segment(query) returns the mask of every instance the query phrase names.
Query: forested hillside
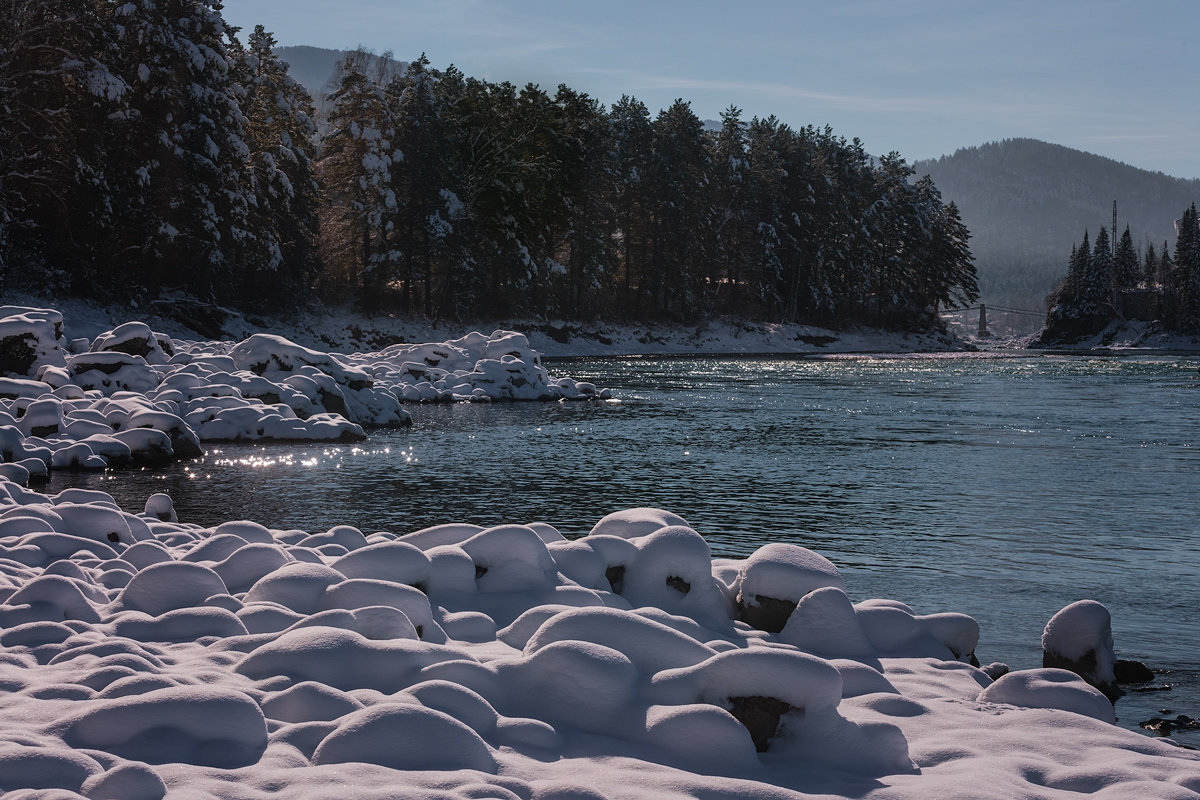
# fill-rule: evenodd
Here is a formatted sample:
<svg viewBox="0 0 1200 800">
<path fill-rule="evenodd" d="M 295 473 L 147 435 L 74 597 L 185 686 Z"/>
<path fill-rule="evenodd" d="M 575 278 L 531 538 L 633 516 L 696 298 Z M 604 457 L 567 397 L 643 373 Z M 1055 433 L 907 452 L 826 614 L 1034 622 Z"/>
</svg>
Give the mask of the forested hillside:
<svg viewBox="0 0 1200 800">
<path fill-rule="evenodd" d="M 194 0 L 15 0 L 0 26 L 0 118 L 0 285 L 54 294 L 74 292 L 104 299 L 151 299 L 166 289 L 245 308 L 294 305 L 318 297 L 351 300 L 371 309 L 450 319 L 517 315 L 698 320 L 726 313 L 766 320 L 907 327 L 928 325 L 939 306 L 974 300 L 976 287 L 966 227 L 930 180 L 918 180 L 899 154 L 870 158 L 859 142 L 816 127 L 792 128 L 773 118 L 746 120 L 731 106 L 717 131 L 707 130 L 682 98 L 656 114 L 632 96 L 606 108 L 580 91 L 485 81 L 418 59 L 406 65 L 359 51 L 342 60 L 320 129 L 309 94 L 286 70 L 271 35 L 259 26 L 248 35 L 225 28 L 219 3 Z"/>
<path fill-rule="evenodd" d="M 1140 169 L 1096 155 L 1032 139 L 1012 139 L 959 150 L 936 160 L 914 163 L 918 175 L 929 174 L 948 201 L 955 201 L 972 236 L 971 244 L 976 260 L 982 300 L 994 304 L 1044 311 L 1045 298 L 1066 271 L 1067 255 L 1086 229 L 1095 237 L 1099 225 L 1112 226 L 1113 202 L 1117 202 L 1118 231 L 1128 225 L 1136 247 L 1143 252 L 1150 243 L 1161 251 L 1165 240 L 1173 248 L 1175 240 L 1174 222 L 1191 202 L 1200 200 L 1200 180 L 1186 180 Z"/>
</svg>

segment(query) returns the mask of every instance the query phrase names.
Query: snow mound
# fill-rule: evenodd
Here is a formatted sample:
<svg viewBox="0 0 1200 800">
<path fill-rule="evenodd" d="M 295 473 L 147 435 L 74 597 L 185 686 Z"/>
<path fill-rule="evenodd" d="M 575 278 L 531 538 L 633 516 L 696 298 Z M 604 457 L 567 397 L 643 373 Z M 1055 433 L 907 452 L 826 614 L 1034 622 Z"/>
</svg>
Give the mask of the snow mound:
<svg viewBox="0 0 1200 800">
<path fill-rule="evenodd" d="M 523 334 L 499 330 L 487 335 L 476 332 L 446 343 L 396 345 L 376 353 L 345 355 L 316 351 L 277 335 L 257 333 L 238 343 L 172 340 L 140 321 L 130 321 L 99 334 L 90 342 L 62 342 L 63 315 L 55 310 L 0 305 L 0 474 L 24 484 L 52 469 L 98 470 L 113 467 L 155 465 L 202 456 L 204 442 L 255 441 L 362 441 L 370 428 L 412 425 L 412 418 L 402 405 L 410 402 L 520 400 L 583 400 L 609 396 L 588 383 L 550 376 Z"/>
<path fill-rule="evenodd" d="M 851 601 L 837 568 L 812 551 L 767 545 L 744 560 L 713 559 L 703 535 L 669 512 L 641 509 L 610 515 L 587 536 L 569 542 L 550 525 L 446 525 L 395 538 L 341 525 L 321 532 L 280 531 L 237 519 L 208 529 L 179 521 L 168 496 L 152 496 L 145 518 L 126 513 L 102 492 L 71 490 L 47 496 L 0 478 L 0 722 L 0 790 L 18 796 L 126 798 L 286 796 L 580 798 L 719 796 L 740 799 L 810 795 L 873 798 L 1045 796 L 1048 787 L 1105 796 L 1195 796 L 1200 789 L 1200 757 L 1113 726 L 1112 704 L 1071 672 L 1052 669 L 1016 671 L 995 682 L 967 662 L 980 637 L 974 619 L 948 612 L 923 615 L 895 600 Z M 1092 652 L 1108 618 L 1087 605 L 1056 617 L 1046 635 L 1073 653 Z M 795 605 L 778 633 L 754 628 L 737 619 L 735 583 L 744 598 L 770 596 Z M 521 341 L 482 338 L 462 344 L 502 358 Z M 311 352 L 296 351 L 272 368 L 315 369 Z M 116 339 L 153 345 L 136 325 Z"/>
</svg>

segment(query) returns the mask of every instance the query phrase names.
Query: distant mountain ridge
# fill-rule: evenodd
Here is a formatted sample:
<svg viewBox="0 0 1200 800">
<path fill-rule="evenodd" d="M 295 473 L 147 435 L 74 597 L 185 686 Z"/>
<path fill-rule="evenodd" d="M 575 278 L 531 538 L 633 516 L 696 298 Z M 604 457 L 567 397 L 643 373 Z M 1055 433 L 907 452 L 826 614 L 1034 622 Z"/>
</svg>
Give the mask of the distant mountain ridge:
<svg viewBox="0 0 1200 800">
<path fill-rule="evenodd" d="M 1015 138 L 962 149 L 939 159 L 915 162 L 916 175 L 930 174 L 946 201 L 955 201 L 972 236 L 971 249 L 976 258 L 983 302 L 1044 311 L 1044 297 L 1065 273 L 1072 245 L 1081 240 L 1085 228 L 1094 237 L 1100 226 L 1112 227 L 1113 201 L 1117 201 L 1118 235 L 1128 225 L 1140 252 L 1149 242 L 1159 252 L 1165 240 L 1173 249 L 1175 239 L 1174 222 L 1191 202 L 1200 202 L 1200 180 L 1181 179 L 1142 169 L 1101 156 L 1034 139 Z"/>
<path fill-rule="evenodd" d="M 336 73 L 337 65 L 348 51 L 307 46 L 275 47 L 275 52 L 288 66 L 288 71 L 291 76 L 307 89 L 314 99 L 319 99 L 319 95 L 327 91 Z"/>
<path fill-rule="evenodd" d="M 274 52 L 287 64 L 289 74 L 305 87 L 319 106 L 323 100 L 323 96 L 335 88 L 334 81 L 336 77 L 338 65 L 352 51 L 303 46 L 275 47 Z M 396 70 L 404 70 L 407 66 L 408 62 L 392 60 Z"/>
</svg>

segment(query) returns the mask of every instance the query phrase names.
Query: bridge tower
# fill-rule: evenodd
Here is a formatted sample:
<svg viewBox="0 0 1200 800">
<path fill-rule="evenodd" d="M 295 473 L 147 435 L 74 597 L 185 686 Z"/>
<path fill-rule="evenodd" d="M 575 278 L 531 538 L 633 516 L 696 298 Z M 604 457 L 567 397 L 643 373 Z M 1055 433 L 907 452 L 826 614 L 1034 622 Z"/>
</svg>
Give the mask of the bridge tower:
<svg viewBox="0 0 1200 800">
<path fill-rule="evenodd" d="M 990 338 L 991 335 L 988 329 L 986 309 L 986 305 L 981 303 L 979 307 L 979 317 L 978 322 L 977 337 L 981 339 Z"/>
</svg>

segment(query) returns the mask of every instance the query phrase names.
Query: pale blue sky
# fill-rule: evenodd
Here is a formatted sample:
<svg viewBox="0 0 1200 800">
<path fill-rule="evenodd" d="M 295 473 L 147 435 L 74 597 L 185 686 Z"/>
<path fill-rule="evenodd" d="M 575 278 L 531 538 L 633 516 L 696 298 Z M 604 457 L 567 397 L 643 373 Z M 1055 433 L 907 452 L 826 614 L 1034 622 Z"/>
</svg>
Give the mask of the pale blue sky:
<svg viewBox="0 0 1200 800">
<path fill-rule="evenodd" d="M 262 23 L 283 44 L 349 49 L 359 45 L 409 61 L 424 51 L 436 68 L 454 64 L 467 74 L 496 81 L 534 82 L 551 91 L 561 82 L 609 104 L 625 93 L 643 100 L 654 113 L 682 96 L 702 119 L 716 119 L 729 104 L 740 106 L 746 118 L 771 114 L 794 126 L 830 124 L 841 136 L 861 138 L 870 153 L 897 151 L 911 161 L 1002 138 L 1031 136 L 1181 177 L 1200 177 L 1200 4 L 1193 0 L 1092 1 L 858 0 L 824 3 L 778 0 L 590 0 L 586 2 L 515 0 L 226 0 L 226 21 L 245 28 Z"/>
</svg>

